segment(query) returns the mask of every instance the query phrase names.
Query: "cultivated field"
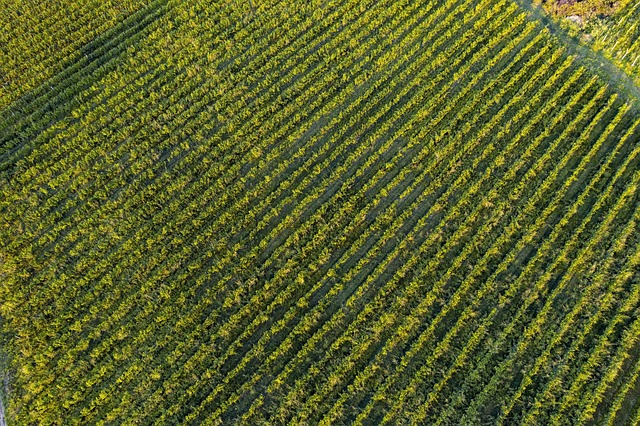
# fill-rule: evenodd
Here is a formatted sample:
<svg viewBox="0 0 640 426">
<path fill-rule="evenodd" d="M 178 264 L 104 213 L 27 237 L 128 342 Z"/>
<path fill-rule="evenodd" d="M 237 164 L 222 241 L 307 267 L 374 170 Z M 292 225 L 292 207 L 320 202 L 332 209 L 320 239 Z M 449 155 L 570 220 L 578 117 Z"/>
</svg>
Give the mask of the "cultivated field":
<svg viewBox="0 0 640 426">
<path fill-rule="evenodd" d="M 0 0 L 0 108 L 3 109 L 23 95 L 40 86 L 48 79 L 52 78 L 83 56 L 91 53 L 88 49 L 94 39 L 106 33 L 117 24 L 149 2 L 148 0 L 114 0 L 54 1 L 34 0 L 30 1 L 12 0 Z"/>
<path fill-rule="evenodd" d="M 600 49 L 620 67 L 634 77 L 637 83 L 640 83 L 640 2 L 635 1 L 631 1 L 609 20 L 610 24 L 606 26 L 601 32 L 597 34 L 594 45 L 596 49 Z"/>
<path fill-rule="evenodd" d="M 640 117 L 637 101 L 577 58 L 513 0 L 285 0 L 243 1 L 157 0 L 145 2 L 74 2 L 87 20 L 51 19 L 43 47 L 59 40 L 60 50 L 2 44 L 4 79 L 0 102 L 0 317 L 9 382 L 5 397 L 8 424 L 304 424 L 555 425 L 640 423 Z M 5 20 L 22 2 L 3 0 L 0 5 Z M 11 30 L 27 41 L 40 30 L 26 26 Z M 115 8 L 119 14 L 105 15 L 101 7 Z"/>
</svg>

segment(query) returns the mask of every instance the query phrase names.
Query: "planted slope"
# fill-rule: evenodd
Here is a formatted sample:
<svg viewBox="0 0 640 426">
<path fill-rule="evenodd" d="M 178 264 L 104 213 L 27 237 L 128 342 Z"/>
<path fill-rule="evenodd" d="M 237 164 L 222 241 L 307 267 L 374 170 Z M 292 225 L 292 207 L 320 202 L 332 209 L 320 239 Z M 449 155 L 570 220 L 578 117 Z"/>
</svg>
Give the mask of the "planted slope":
<svg viewBox="0 0 640 426">
<path fill-rule="evenodd" d="M 0 306 L 13 366 L 8 415 L 13 423 L 240 424 L 360 424 L 383 423 L 458 424 L 497 421 L 504 424 L 557 424 L 608 420 L 612 425 L 637 417 L 640 319 L 638 203 L 640 114 L 603 82 L 566 54 L 541 25 L 528 19 L 516 4 L 506 0 L 414 1 L 395 0 L 287 2 L 194 2 L 151 3 L 144 21 L 113 43 L 121 48 L 96 56 L 98 66 L 78 68 L 74 78 L 57 79 L 58 91 L 70 95 L 52 102 L 44 92 L 17 113 L 3 115 L 5 147 L 2 157 Z"/>
</svg>

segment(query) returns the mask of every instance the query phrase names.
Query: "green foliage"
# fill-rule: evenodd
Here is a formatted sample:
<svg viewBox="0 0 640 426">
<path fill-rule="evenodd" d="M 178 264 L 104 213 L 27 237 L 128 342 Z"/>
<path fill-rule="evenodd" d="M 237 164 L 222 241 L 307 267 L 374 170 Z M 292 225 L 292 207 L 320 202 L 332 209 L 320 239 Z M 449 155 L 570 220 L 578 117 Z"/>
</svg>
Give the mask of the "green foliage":
<svg viewBox="0 0 640 426">
<path fill-rule="evenodd" d="M 618 67 L 634 79 L 637 85 L 640 85 L 640 25 L 640 2 L 628 0 L 612 2 L 608 1 L 585 1 L 564 3 L 560 5 L 555 2 L 542 2 L 544 8 L 567 33 L 577 38 L 612 61 Z M 533 4 L 540 4 L 537 0 Z"/>
<path fill-rule="evenodd" d="M 621 8 L 616 14 L 599 27 L 594 27 L 592 31 L 594 40 L 593 45 L 595 49 L 602 50 L 604 54 L 610 58 L 622 69 L 635 78 L 636 82 L 640 84 L 640 5 L 636 2 L 629 2 L 626 6 Z"/>
<path fill-rule="evenodd" d="M 148 0 L 141 1 L 125 0 L 58 2 L 43 1 L 1 0 L 0 5 L 0 77 L 0 109 L 4 109 L 23 95 L 43 84 L 50 78 L 88 53 L 83 48 L 94 39 L 148 3 Z"/>
<path fill-rule="evenodd" d="M 630 421 L 638 417 L 637 385 L 640 381 L 639 323 L 640 113 L 624 96 L 567 53 L 545 28 L 511 0 L 382 0 L 242 1 L 158 0 L 145 3 L 57 2 L 51 15 L 19 2 L 0 3 L 6 13 L 33 26 L 8 27 L 18 41 L 36 37 L 35 11 L 49 18 L 44 44 L 18 52 L 7 65 L 23 90 L 4 95 L 0 109 L 0 316 L 11 384 L 6 406 L 10 424 L 328 424 L 565 424 Z M 61 51 L 48 51 L 51 40 L 59 40 Z"/>
</svg>

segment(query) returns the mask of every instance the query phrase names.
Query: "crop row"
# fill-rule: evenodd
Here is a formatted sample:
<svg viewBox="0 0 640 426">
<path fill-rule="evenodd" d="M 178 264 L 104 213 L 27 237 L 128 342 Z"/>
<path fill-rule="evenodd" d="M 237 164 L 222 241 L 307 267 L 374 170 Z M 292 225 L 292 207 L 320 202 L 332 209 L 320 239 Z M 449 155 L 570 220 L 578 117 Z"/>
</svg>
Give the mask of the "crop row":
<svg viewBox="0 0 640 426">
<path fill-rule="evenodd" d="M 639 380 L 637 260 L 639 121 L 636 110 L 560 48 L 541 24 L 533 22 L 511 0 L 337 0 L 295 5 L 285 0 L 262 2 L 184 2 L 153 2 L 96 39 L 87 58 L 71 64 L 51 80 L 56 92 L 37 89 L 2 116 L 0 266 L 3 327 L 11 332 L 15 371 L 9 414 L 23 423 L 174 423 L 451 424 L 496 420 L 501 423 L 560 424 L 570 419 L 615 423 L 638 416 L 634 401 Z"/>
</svg>

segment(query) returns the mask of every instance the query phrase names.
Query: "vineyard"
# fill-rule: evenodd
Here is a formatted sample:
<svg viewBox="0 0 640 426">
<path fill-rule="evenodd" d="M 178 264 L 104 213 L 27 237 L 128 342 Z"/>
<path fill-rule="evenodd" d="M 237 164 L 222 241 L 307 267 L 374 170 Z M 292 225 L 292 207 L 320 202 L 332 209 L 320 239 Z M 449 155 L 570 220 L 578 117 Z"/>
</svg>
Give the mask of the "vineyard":
<svg viewBox="0 0 640 426">
<path fill-rule="evenodd" d="M 515 425 L 640 424 L 640 114 L 638 101 L 577 56 L 519 3 L 509 0 L 267 0 L 32 1 L 0 0 L 3 30 L 0 41 L 0 359 L 7 383 L 0 392 L 8 425 L 167 424 L 221 425 L 340 424 Z M 630 17 L 625 35 L 639 22 Z"/>
<path fill-rule="evenodd" d="M 631 0 L 628 4 L 619 11 L 615 16 L 611 18 L 611 24 L 606 26 L 596 33 L 595 44 L 596 49 L 602 50 L 622 69 L 631 75 L 635 77 L 636 81 L 640 83 L 640 2 Z"/>
<path fill-rule="evenodd" d="M 28 2 L 13 0 L 0 0 L 0 71 L 0 109 L 4 109 L 12 102 L 39 86 L 71 64 L 89 51 L 80 51 L 92 40 L 106 32 L 149 1 L 117 0 L 62 2 L 46 2 L 41 0 Z"/>
</svg>

